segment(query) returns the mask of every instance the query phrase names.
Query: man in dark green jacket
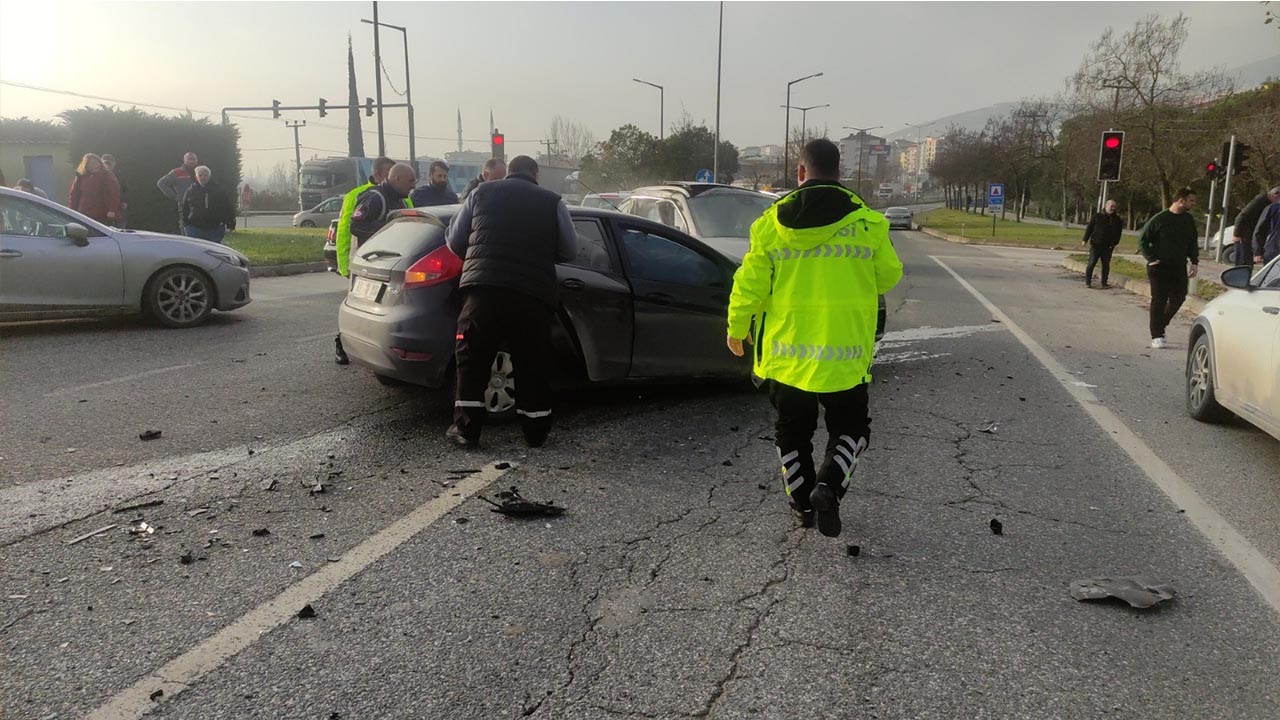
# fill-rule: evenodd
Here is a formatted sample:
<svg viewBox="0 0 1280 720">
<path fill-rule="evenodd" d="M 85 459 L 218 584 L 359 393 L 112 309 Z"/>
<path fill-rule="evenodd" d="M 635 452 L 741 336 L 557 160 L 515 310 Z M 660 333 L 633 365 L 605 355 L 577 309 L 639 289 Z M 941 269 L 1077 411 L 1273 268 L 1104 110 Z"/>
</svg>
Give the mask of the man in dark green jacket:
<svg viewBox="0 0 1280 720">
<path fill-rule="evenodd" d="M 1199 242 L 1196 224 L 1189 211 L 1194 207 L 1197 197 L 1190 188 L 1183 188 L 1176 193 L 1174 201 L 1168 210 L 1160 212 L 1149 220 L 1143 229 L 1139 239 L 1139 250 L 1147 262 L 1147 271 L 1152 293 L 1150 316 L 1151 348 L 1160 349 L 1166 347 L 1165 332 L 1168 324 L 1177 314 L 1187 295 L 1189 279 L 1198 274 Z"/>
</svg>

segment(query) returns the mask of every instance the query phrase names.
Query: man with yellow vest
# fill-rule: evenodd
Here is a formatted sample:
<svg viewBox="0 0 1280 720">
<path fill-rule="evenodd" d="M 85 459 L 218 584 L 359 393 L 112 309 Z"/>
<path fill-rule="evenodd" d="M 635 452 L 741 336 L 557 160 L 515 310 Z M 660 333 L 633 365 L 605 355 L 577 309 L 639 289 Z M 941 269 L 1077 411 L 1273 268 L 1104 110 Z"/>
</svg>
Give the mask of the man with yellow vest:
<svg viewBox="0 0 1280 720">
<path fill-rule="evenodd" d="M 384 181 L 396 161 L 381 155 L 372 162 L 372 174 L 368 182 L 353 189 L 344 196 L 336 230 L 335 241 L 336 258 L 339 275 L 349 277 L 349 265 L 351 256 L 356 248 L 352 241 L 351 228 L 352 217 L 358 199 L 363 193 Z M 342 365 L 349 364 L 349 360 L 344 350 L 340 334 L 335 337 L 335 362 Z"/>
<path fill-rule="evenodd" d="M 840 149 L 828 139 L 817 139 L 804 146 L 796 173 L 800 186 L 773 205 L 751 226 L 750 248 L 736 274 L 729 307 L 727 345 L 735 356 L 744 354 L 743 341 L 754 344 L 754 373 L 767 382 L 771 401 L 777 412 L 776 437 L 785 493 L 805 528 L 815 524 L 823 535 L 836 538 L 842 530 L 838 507 L 869 440 L 869 387 L 878 311 L 878 296 L 893 288 L 902 277 L 903 267 L 889 239 L 887 220 L 839 183 Z M 815 469 L 812 441 L 816 429 L 819 404 L 825 409 L 829 440 L 823 465 Z"/>
</svg>

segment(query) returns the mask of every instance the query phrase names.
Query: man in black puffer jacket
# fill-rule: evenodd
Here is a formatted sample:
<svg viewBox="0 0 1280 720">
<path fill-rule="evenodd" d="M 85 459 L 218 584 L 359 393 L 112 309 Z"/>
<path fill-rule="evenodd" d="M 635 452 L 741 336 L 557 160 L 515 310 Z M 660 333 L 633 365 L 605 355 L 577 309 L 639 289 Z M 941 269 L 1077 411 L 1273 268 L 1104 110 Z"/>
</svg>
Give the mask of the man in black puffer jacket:
<svg viewBox="0 0 1280 720">
<path fill-rule="evenodd" d="M 557 303 L 556 264 L 577 256 L 577 238 L 567 206 L 557 194 L 537 185 L 538 165 L 531 157 L 519 156 L 510 161 L 507 179 L 479 184 L 450 223 L 446 244 L 464 262 L 459 286 L 464 295 L 457 327 L 457 391 L 453 424 L 445 436 L 458 447 L 477 448 L 487 409 L 483 400 L 495 356 L 504 346 L 510 349 L 520 383 L 516 401 L 526 441 L 532 447 L 542 446 L 551 430 L 550 349 L 551 322 Z"/>
</svg>

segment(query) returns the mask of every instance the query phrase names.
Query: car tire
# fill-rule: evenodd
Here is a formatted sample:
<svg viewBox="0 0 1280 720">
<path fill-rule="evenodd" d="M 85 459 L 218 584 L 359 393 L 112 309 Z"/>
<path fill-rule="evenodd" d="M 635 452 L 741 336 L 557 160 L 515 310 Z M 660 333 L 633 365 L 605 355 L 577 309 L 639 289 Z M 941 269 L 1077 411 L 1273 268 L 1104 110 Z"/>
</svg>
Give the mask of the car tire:
<svg viewBox="0 0 1280 720">
<path fill-rule="evenodd" d="M 315 223 L 310 220 L 304 220 L 300 222 L 299 226 L 305 228 L 312 228 L 316 227 Z"/>
<path fill-rule="evenodd" d="M 1188 414 L 1195 420 L 1208 423 L 1221 423 L 1230 418 L 1231 414 L 1216 401 L 1214 389 L 1214 373 L 1212 347 L 1208 334 L 1206 332 L 1196 339 L 1188 356 L 1186 375 L 1186 405 Z"/>
<path fill-rule="evenodd" d="M 206 322 L 216 302 L 216 290 L 210 278 L 202 271 L 191 266 L 179 265 L 163 269 L 150 279 L 144 289 L 143 306 L 147 315 L 164 327 L 176 329 L 196 327 Z"/>
</svg>

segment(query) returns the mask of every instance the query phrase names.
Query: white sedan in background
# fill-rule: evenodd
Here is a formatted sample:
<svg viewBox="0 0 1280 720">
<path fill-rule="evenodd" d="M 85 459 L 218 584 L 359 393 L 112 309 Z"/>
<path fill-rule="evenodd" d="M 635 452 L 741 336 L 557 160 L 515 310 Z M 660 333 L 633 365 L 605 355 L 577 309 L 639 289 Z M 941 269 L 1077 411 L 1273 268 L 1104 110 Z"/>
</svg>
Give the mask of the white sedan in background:
<svg viewBox="0 0 1280 720">
<path fill-rule="evenodd" d="M 1280 440 L 1280 259 L 1275 259 L 1250 278 L 1248 266 L 1235 267 L 1224 272 L 1221 278 L 1229 290 L 1208 304 L 1193 325 L 1190 336 L 1186 376 L 1186 403 L 1189 414 L 1195 419 L 1207 422 L 1220 422 L 1235 414 Z"/>
</svg>

